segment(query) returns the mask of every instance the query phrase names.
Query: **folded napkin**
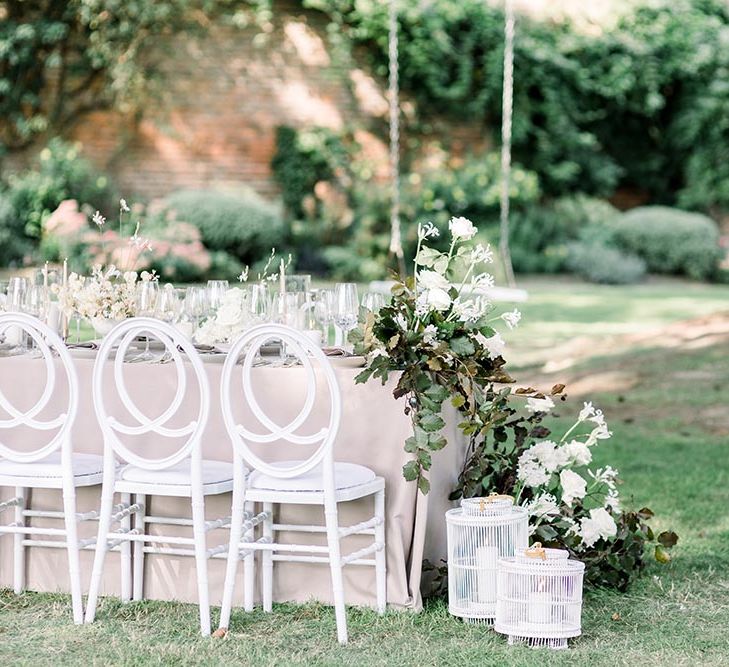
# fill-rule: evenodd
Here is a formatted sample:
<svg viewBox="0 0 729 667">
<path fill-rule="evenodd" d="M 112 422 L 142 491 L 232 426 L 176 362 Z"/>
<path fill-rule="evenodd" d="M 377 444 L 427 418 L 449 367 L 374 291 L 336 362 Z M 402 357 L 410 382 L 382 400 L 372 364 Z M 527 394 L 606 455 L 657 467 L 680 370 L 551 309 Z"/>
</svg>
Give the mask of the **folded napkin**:
<svg viewBox="0 0 729 667">
<path fill-rule="evenodd" d="M 98 341 L 93 340 L 89 341 L 75 343 L 67 343 L 66 345 L 68 349 L 88 349 L 95 350 L 99 349 L 99 345 Z"/>
<path fill-rule="evenodd" d="M 323 347 L 322 350 L 326 356 L 331 357 L 343 357 L 354 356 L 346 350 L 340 347 Z"/>
</svg>

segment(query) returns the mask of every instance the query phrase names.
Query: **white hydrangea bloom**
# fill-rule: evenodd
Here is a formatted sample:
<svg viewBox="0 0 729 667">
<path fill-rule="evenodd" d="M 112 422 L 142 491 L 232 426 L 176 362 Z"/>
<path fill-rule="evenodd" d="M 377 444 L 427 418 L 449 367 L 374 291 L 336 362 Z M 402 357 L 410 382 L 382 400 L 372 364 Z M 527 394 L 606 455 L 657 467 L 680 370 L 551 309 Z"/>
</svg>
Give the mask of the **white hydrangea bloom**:
<svg viewBox="0 0 729 667">
<path fill-rule="evenodd" d="M 537 461 L 530 457 L 523 455 L 520 458 L 517 473 L 517 478 L 529 487 L 540 487 L 547 483 L 550 479 L 550 475 Z"/>
</svg>

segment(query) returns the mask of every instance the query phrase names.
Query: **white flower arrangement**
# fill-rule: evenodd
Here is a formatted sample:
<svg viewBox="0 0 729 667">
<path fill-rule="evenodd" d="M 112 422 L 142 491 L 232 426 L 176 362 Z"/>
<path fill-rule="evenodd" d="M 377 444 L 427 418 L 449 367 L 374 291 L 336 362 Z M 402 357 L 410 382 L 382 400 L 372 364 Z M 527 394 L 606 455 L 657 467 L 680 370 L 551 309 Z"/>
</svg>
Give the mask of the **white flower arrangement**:
<svg viewBox="0 0 729 667">
<path fill-rule="evenodd" d="M 520 488 L 517 497 L 521 496 L 526 489 L 530 489 L 532 500 L 524 503 L 532 518 L 531 531 L 535 531 L 542 525 L 560 522 L 569 524 L 569 532 L 578 538 L 577 550 L 592 548 L 600 539 L 609 540 L 617 534 L 617 524 L 615 518 L 620 513 L 620 501 L 617 489 L 617 471 L 610 467 L 593 470 L 585 469 L 592 461 L 592 448 L 599 440 L 608 438 L 612 435 L 608 428 L 603 414 L 589 403 L 585 403 L 577 420 L 558 443 L 551 440 L 538 441 L 520 455 L 517 472 Z M 582 424 L 593 424 L 590 431 L 578 437 L 570 437 Z M 530 409 L 542 411 L 545 406 L 544 400 L 529 398 L 533 403 Z M 574 468 L 581 469 L 582 475 Z"/>
<path fill-rule="evenodd" d="M 118 321 L 135 315 L 137 310 L 136 293 L 138 281 L 150 281 L 157 280 L 156 273 L 145 271 L 138 275 L 134 270 L 122 273 L 112 265 L 105 268 L 97 264 L 92 270 L 90 277 L 84 277 L 74 272 L 69 274 L 67 284 L 54 286 L 54 290 L 58 295 L 59 307 L 68 318 L 76 314 L 91 321 L 99 319 Z"/>
<path fill-rule="evenodd" d="M 206 320 L 197 330 L 194 334 L 195 341 L 205 345 L 213 345 L 217 343 L 226 343 L 231 342 L 241 335 L 249 324 L 245 308 L 246 294 L 242 288 L 234 287 L 226 292 L 215 314 Z"/>
</svg>

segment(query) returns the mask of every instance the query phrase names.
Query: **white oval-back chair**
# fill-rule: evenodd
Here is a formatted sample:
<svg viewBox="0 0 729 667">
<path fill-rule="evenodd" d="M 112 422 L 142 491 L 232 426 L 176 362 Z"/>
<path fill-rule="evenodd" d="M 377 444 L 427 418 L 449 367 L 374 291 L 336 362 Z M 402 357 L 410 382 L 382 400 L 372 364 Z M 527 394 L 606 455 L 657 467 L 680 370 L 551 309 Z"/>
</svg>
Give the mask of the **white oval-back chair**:
<svg viewBox="0 0 729 667">
<path fill-rule="evenodd" d="M 0 486 L 15 487 L 14 497 L 0 503 L 0 513 L 14 507 L 14 521 L 8 525 L 0 525 L 0 536 L 14 534 L 14 590 L 17 595 L 25 589 L 25 550 L 29 547 L 67 548 L 74 623 L 83 623 L 82 594 L 79 561 L 79 549 L 92 544 L 93 540 L 78 540 L 78 522 L 97 518 L 97 512 L 76 513 L 76 487 L 101 484 L 102 460 L 101 456 L 73 453 L 71 432 L 78 409 L 78 380 L 72 359 L 60 336 L 38 319 L 22 313 L 0 313 L 0 337 L 11 330 L 14 337 L 23 334 L 31 339 L 41 356 L 31 363 L 45 366 L 46 383 L 36 403 L 26 411 L 19 410 L 3 393 L 0 380 Z M 63 512 L 31 510 L 28 491 L 35 489 L 61 489 L 63 497 Z M 47 442 L 32 451 L 9 446 L 5 441 L 5 433 L 24 428 L 43 433 Z M 36 527 L 29 525 L 34 518 L 64 519 L 65 528 Z M 58 365 L 65 380 L 67 399 L 57 411 L 50 402 L 64 392 L 63 382 L 57 383 Z M 2 371 L 3 362 L 0 358 L 0 379 L 15 382 L 24 381 Z M 30 539 L 33 534 L 47 539 Z M 44 417 L 49 412 L 55 416 Z"/>
<path fill-rule="evenodd" d="M 273 560 L 330 564 L 338 641 L 346 644 L 347 632 L 342 573 L 343 565 L 350 564 L 375 566 L 377 609 L 384 614 L 386 604 L 385 513 L 384 480 L 366 467 L 350 463 L 336 463 L 333 458 L 333 446 L 337 437 L 341 415 L 341 394 L 331 364 L 318 346 L 300 332 L 282 325 L 264 324 L 251 329 L 235 342 L 227 357 L 222 374 L 221 401 L 225 424 L 233 445 L 234 481 L 230 543 L 220 622 L 221 629 L 229 625 L 238 560 L 252 561 L 254 551 L 262 551 L 262 598 L 264 611 L 271 612 Z M 255 362 L 263 345 L 272 340 L 280 341 L 288 355 L 297 357 L 306 375 L 306 396 L 299 414 L 285 426 L 275 422 L 258 401 L 254 388 Z M 274 522 L 274 504 L 323 505 L 325 526 L 285 525 Z M 338 521 L 337 503 L 360 499 L 374 495 L 374 517 L 355 525 L 340 528 Z M 316 450 L 307 459 L 270 463 L 253 451 L 251 444 L 275 447 L 277 444 L 307 446 Z M 324 380 L 329 407 L 327 424 L 312 426 L 312 409 L 317 401 L 317 368 Z M 276 532 L 312 534 L 325 532 L 327 545 L 276 543 Z M 350 554 L 341 555 L 340 540 L 349 535 L 372 535 L 372 543 Z M 250 532 L 252 516 L 254 503 L 263 503 L 263 536 L 253 542 Z M 235 415 L 235 406 L 243 400 L 258 423 L 256 427 L 239 423 Z M 253 567 L 246 569 L 244 608 L 252 609 L 251 582 Z M 234 395 L 231 387 L 235 371 L 242 373 L 242 391 Z M 280 370 L 281 388 L 285 387 L 287 370 Z M 237 365 L 241 354 L 245 354 L 242 366 Z M 246 463 L 251 470 L 247 478 Z"/>
<path fill-rule="evenodd" d="M 195 557 L 201 632 L 204 636 L 210 634 L 210 622 L 207 559 L 215 556 L 224 557 L 224 548 L 208 549 L 206 535 L 210 530 L 227 526 L 228 517 L 206 522 L 204 496 L 230 492 L 233 487 L 233 471 L 231 463 L 202 459 L 201 439 L 208 420 L 210 408 L 210 390 L 203 363 L 193 344 L 173 326 L 151 318 L 131 318 L 117 325 L 104 339 L 95 364 L 93 378 L 94 407 L 104 437 L 104 460 L 99 532 L 86 612 L 86 623 L 94 620 L 106 552 L 110 546 L 121 540 L 126 549 L 122 551 L 122 557 L 131 557 L 131 541 L 134 545 L 133 590 L 127 585 L 122 586 L 122 600 L 142 600 L 145 554 L 152 553 Z M 146 336 L 162 343 L 165 349 L 159 357 L 175 367 L 177 376 L 176 392 L 170 405 L 156 417 L 150 419 L 135 403 L 126 386 L 123 373 L 126 356 L 133 341 L 140 336 Z M 187 497 L 191 499 L 192 518 L 146 516 L 146 499 L 149 495 Z M 128 447 L 123 437 L 151 436 L 161 439 L 170 438 L 183 443 L 173 453 L 159 458 L 144 456 Z M 182 537 L 173 535 L 147 534 L 146 527 L 151 524 L 192 526 L 193 537 Z M 116 417 L 106 404 L 104 388 L 113 387 L 127 414 L 122 418 Z M 188 392 L 188 371 L 192 376 L 197 393 L 197 409 L 190 414 L 183 404 Z M 126 519 L 122 532 L 110 533 L 112 520 Z M 113 506 L 114 493 L 121 493 L 122 505 Z M 182 426 L 169 426 L 171 420 L 184 421 Z M 117 471 L 117 462 L 125 464 Z M 134 514 L 134 528 L 129 524 Z M 159 545 L 177 545 L 173 548 Z"/>
</svg>

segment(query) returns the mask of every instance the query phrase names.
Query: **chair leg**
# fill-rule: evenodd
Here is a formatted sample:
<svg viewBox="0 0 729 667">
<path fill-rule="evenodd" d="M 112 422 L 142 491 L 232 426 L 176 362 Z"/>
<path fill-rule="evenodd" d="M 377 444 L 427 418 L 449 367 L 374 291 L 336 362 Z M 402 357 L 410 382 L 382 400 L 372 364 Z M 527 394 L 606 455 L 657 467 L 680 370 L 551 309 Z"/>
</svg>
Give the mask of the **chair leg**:
<svg viewBox="0 0 729 667">
<path fill-rule="evenodd" d="M 63 490 L 64 513 L 69 571 L 74 623 L 83 624 L 83 609 L 80 568 L 78 530 L 76 514 L 75 488 L 71 487 Z"/>
<path fill-rule="evenodd" d="M 106 474 L 102 488 L 102 494 L 99 521 L 99 527 L 97 536 L 95 554 L 85 616 L 85 622 L 90 623 L 94 622 L 106 554 L 108 550 L 108 536 L 110 529 L 113 506 L 113 470 L 112 468 L 111 479 L 107 481 Z"/>
<path fill-rule="evenodd" d="M 229 625 L 238 564 L 240 557 L 239 553 L 242 534 L 242 526 L 244 513 L 243 492 L 236 480 L 236 486 L 233 493 L 233 500 L 231 518 L 230 538 L 223 595 L 221 609 L 219 627 L 227 629 Z M 246 580 L 246 595 L 248 595 L 248 584 Z"/>
<path fill-rule="evenodd" d="M 377 593 L 377 607 L 378 613 L 384 614 L 386 610 L 386 558 L 385 517 L 385 494 L 384 489 L 375 493 L 375 517 L 380 519 L 381 523 L 375 527 L 375 541 L 382 547 L 375 554 L 376 587 Z"/>
<path fill-rule="evenodd" d="M 201 632 L 203 636 L 209 636 L 211 631 L 210 611 L 208 581 L 207 552 L 207 546 L 205 526 L 205 510 L 203 496 L 193 497 L 192 504 L 194 546 L 197 574 L 198 596 Z"/>
<path fill-rule="evenodd" d="M 346 644 L 348 639 L 347 632 L 346 612 L 345 610 L 342 569 L 339 532 L 338 526 L 337 507 L 334 501 L 325 505 L 325 518 L 329 556 L 337 630 L 337 637 L 340 644 Z"/>
<path fill-rule="evenodd" d="M 132 595 L 132 567 L 131 552 L 132 546 L 130 540 L 123 540 L 120 545 L 120 568 L 121 598 L 122 602 L 126 603 L 131 601 Z M 120 528 L 125 535 L 131 530 L 132 518 L 130 513 L 120 521 Z M 131 503 L 131 494 L 125 493 L 121 494 L 121 504 L 128 507 Z"/>
<path fill-rule="evenodd" d="M 263 608 L 264 612 L 272 612 L 273 568 L 273 553 L 270 549 L 262 551 L 262 594 Z M 268 514 L 268 518 L 264 521 L 263 528 L 263 538 L 273 539 L 273 503 L 263 503 L 263 511 Z"/>
<path fill-rule="evenodd" d="M 145 558 L 144 547 L 145 545 L 143 541 L 135 541 L 134 545 L 133 562 L 133 578 L 132 576 L 133 588 L 132 599 L 135 601 L 141 601 L 144 597 L 144 572 Z M 146 525 L 145 521 L 147 496 L 140 494 L 135 494 L 133 498 L 133 502 L 140 505 L 142 509 L 135 514 L 134 525 L 135 529 L 141 534 L 146 534 Z"/>
<path fill-rule="evenodd" d="M 17 596 L 24 591 L 25 587 L 26 561 L 25 554 L 25 548 L 22 541 L 28 536 L 17 532 L 14 536 L 14 592 Z M 15 506 L 14 519 L 15 524 L 19 526 L 26 526 L 24 511 L 29 505 L 28 498 L 28 493 L 29 489 L 25 487 L 16 487 L 15 491 L 15 495 L 19 500 L 19 504 Z"/>
</svg>

